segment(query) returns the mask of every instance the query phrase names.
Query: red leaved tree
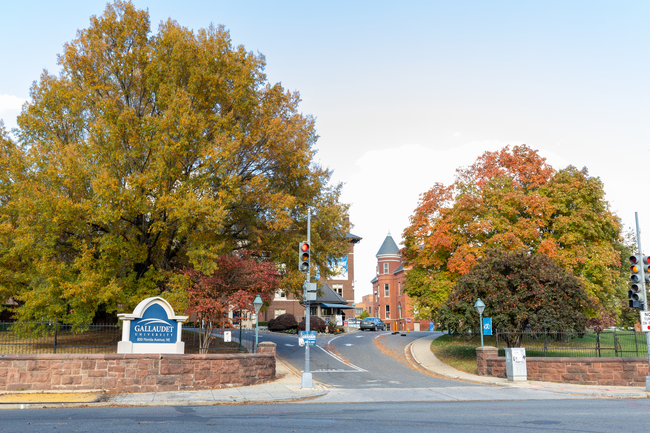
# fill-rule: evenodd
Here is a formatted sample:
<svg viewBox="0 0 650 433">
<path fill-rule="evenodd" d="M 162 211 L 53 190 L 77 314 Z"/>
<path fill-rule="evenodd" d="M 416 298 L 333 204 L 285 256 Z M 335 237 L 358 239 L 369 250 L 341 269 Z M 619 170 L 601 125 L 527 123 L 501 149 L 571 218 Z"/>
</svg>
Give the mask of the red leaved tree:
<svg viewBox="0 0 650 433">
<path fill-rule="evenodd" d="M 245 310 L 254 311 L 253 302 L 256 295 L 260 295 L 263 300 L 269 302 L 278 286 L 279 277 L 275 264 L 261 260 L 247 251 L 242 251 L 231 254 L 219 256 L 217 260 L 217 268 L 210 276 L 193 269 L 183 271 L 188 278 L 187 292 L 189 305 L 188 314 L 195 314 L 196 320 L 204 323 L 205 331 L 201 336 L 200 343 L 201 353 L 206 353 L 211 340 L 213 330 L 216 323 L 223 323 L 226 319 L 230 310 Z"/>
</svg>

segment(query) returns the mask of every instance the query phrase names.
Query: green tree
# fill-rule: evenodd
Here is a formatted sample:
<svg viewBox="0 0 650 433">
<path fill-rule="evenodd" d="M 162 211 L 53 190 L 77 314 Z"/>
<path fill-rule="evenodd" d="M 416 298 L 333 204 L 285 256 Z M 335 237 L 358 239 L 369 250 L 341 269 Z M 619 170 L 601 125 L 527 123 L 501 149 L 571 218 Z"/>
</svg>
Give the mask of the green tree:
<svg viewBox="0 0 650 433">
<path fill-rule="evenodd" d="M 532 254 L 523 249 L 511 252 L 498 249 L 492 249 L 471 268 L 470 272 L 459 278 L 447 302 L 441 309 L 440 315 L 442 326 L 455 331 L 464 332 L 471 330 L 476 333 L 480 331 L 479 318 L 473 306 L 477 299 L 481 298 L 486 305 L 483 315 L 492 318 L 493 327 L 502 332 L 523 332 L 524 330 L 561 332 L 571 330 L 584 330 L 587 323 L 587 317 L 583 312 L 589 300 L 580 280 L 571 273 L 564 270 L 548 257 L 540 254 Z M 510 342 L 515 345 L 519 342 L 514 340 Z"/>
<path fill-rule="evenodd" d="M 589 175 L 586 168 L 579 170 L 571 166 L 556 172 L 536 151 L 526 146 L 516 146 L 511 149 L 507 147 L 497 152 L 485 152 L 472 166 L 458 169 L 455 182 L 449 186 L 437 184 L 423 194 L 404 234 L 405 244 L 404 255 L 407 263 L 412 269 L 407 275 L 406 293 L 433 315 L 437 314 L 458 279 L 465 274 L 492 248 L 510 251 L 524 249 L 530 253 L 544 254 L 582 281 L 590 301 L 586 307 L 591 317 L 615 316 L 620 300 L 621 275 L 619 246 L 621 242 L 621 225 L 619 219 L 610 211 L 601 181 Z"/>
<path fill-rule="evenodd" d="M 22 304 L 16 315 L 21 320 L 48 318 L 74 322 L 89 322 L 100 304 L 108 311 L 129 310 L 146 296 L 161 294 L 171 300 L 186 298 L 176 278 L 180 268 L 192 268 L 210 276 L 218 267 L 217 257 L 244 249 L 264 252 L 257 259 L 282 264 L 283 287 L 297 292 L 304 277 L 297 269 L 297 243 L 305 237 L 307 207 L 314 207 L 320 216 L 312 227 L 313 261 L 327 277 L 327 258 L 346 254 L 346 206 L 339 203 L 340 185 L 330 186 L 331 172 L 313 162 L 317 137 L 313 118 L 299 113 L 299 94 L 266 81 L 264 57 L 233 45 L 224 27 L 211 27 L 193 32 L 171 20 L 161 23 L 156 34 L 151 33 L 148 13 L 124 1 L 109 4 L 102 16 L 92 16 L 89 29 L 81 30 L 59 57 L 60 75 L 45 72 L 31 90 L 31 99 L 18 118 L 18 145 L 9 162 L 17 176 L 9 180 L 10 198 L 3 215 L 11 212 L 13 228 L 2 240 L 2 292 L 12 294 Z M 14 145 L 4 136 L 3 150 Z"/>
</svg>

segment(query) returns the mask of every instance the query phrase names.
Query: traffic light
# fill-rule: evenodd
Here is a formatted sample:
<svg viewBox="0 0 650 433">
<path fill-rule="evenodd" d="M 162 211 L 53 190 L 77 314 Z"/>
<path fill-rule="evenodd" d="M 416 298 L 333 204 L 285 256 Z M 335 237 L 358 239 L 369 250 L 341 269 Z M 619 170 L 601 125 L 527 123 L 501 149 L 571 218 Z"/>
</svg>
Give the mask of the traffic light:
<svg viewBox="0 0 650 433">
<path fill-rule="evenodd" d="M 642 268 L 647 268 L 647 265 L 650 264 L 647 257 L 639 255 L 632 255 L 629 259 L 631 265 L 630 270 L 631 274 L 630 279 L 630 288 L 628 292 L 629 306 L 633 308 L 638 308 L 642 309 L 645 302 L 646 296 L 641 276 Z"/>
<path fill-rule="evenodd" d="M 310 268 L 310 261 L 311 251 L 309 242 L 304 241 L 300 243 L 299 250 L 299 270 L 303 272 L 308 272 Z"/>
<path fill-rule="evenodd" d="M 642 259 L 642 265 L 644 274 L 645 282 L 648 283 L 650 282 L 650 257 L 648 256 L 643 256 Z"/>
</svg>

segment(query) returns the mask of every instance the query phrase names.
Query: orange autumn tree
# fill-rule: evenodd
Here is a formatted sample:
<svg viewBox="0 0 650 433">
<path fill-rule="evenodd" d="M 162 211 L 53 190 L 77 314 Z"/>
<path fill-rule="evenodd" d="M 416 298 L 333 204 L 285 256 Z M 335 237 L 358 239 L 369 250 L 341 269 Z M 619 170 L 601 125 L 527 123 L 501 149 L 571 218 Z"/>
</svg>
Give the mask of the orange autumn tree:
<svg viewBox="0 0 650 433">
<path fill-rule="evenodd" d="M 404 257 L 411 270 L 407 275 L 406 293 L 413 298 L 420 317 L 434 317 L 449 296 L 458 278 L 467 274 L 491 247 L 508 251 L 524 250 L 545 255 L 580 279 L 589 298 L 587 313 L 592 318 L 615 317 L 622 285 L 620 265 L 621 222 L 610 210 L 600 178 L 590 177 L 586 168 L 580 170 L 572 166 L 556 171 L 534 149 L 521 145 L 485 153 L 471 166 L 458 169 L 455 182 L 448 186 L 438 183 L 422 195 L 404 235 L 405 242 Z"/>
</svg>

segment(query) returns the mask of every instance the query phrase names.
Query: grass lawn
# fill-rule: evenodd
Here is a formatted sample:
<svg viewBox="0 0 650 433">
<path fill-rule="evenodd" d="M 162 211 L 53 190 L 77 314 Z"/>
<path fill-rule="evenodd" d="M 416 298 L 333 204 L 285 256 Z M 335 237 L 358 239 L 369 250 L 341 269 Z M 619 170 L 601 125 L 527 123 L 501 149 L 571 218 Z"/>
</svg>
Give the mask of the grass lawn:
<svg viewBox="0 0 650 433">
<path fill-rule="evenodd" d="M 645 335 L 641 333 L 625 332 L 601 332 L 600 337 L 600 350 L 598 350 L 597 337 L 595 333 L 589 332 L 581 335 L 574 334 L 558 340 L 553 338 L 551 333 L 545 338 L 542 334 L 536 338 L 531 334 L 522 342 L 522 346 L 526 348 L 526 355 L 531 357 L 535 356 L 570 357 L 627 357 L 646 356 L 647 352 L 646 347 Z M 443 362 L 459 370 L 475 374 L 477 373 L 476 356 L 476 348 L 480 346 L 480 335 L 444 335 L 434 340 L 431 345 L 432 352 Z M 484 346 L 496 346 L 495 336 L 484 336 Z M 503 348 L 499 352 L 499 356 L 505 356 L 505 352 Z M 504 342 L 500 340 L 500 346 L 505 347 Z"/>
<path fill-rule="evenodd" d="M 442 335 L 433 341 L 431 345 L 431 349 L 438 359 L 456 369 L 477 375 L 476 349 L 481 344 L 479 335 L 472 336 L 462 335 Z M 496 344 L 494 336 L 484 336 L 484 345 L 494 346 Z"/>
</svg>

